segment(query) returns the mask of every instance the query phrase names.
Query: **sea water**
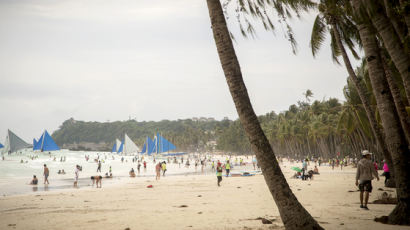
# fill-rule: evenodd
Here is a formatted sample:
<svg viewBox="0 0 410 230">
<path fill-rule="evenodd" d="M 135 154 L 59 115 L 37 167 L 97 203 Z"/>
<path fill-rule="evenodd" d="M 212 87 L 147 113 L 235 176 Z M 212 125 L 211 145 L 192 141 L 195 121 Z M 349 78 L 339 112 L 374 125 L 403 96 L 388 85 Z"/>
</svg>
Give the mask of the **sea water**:
<svg viewBox="0 0 410 230">
<path fill-rule="evenodd" d="M 137 167 L 138 163 L 131 161 L 135 156 L 123 156 L 116 154 L 104 152 L 64 151 L 42 152 L 43 153 L 28 151 L 17 152 L 10 155 L 4 154 L 5 160 L 0 159 L 0 195 L 5 196 L 41 191 L 48 191 L 62 189 L 73 188 L 76 164 L 82 167 L 79 178 L 78 187 L 81 188 L 90 187 L 92 183 L 90 177 L 100 175 L 104 177 L 105 173 L 109 173 L 109 167 L 112 167 L 113 178 L 103 179 L 103 186 L 116 183 L 124 182 L 130 179 L 129 172 L 133 167 L 137 177 L 131 179 L 155 179 L 155 164 L 167 160 L 166 158 L 161 158 L 157 157 L 156 163 L 153 162 L 153 157 L 145 157 L 144 159 L 147 163 L 147 169 L 144 170 L 143 162 L 141 162 L 140 175 L 138 175 Z M 201 165 L 196 170 L 193 161 L 190 162 L 190 168 L 185 167 L 186 156 L 184 156 L 184 164 L 173 164 L 173 156 L 170 163 L 167 162 L 167 170 L 166 175 L 185 175 L 201 173 Z M 49 169 L 49 185 L 44 185 L 43 166 L 45 163 Z M 38 178 L 38 186 L 29 185 L 34 175 Z M 101 162 L 101 173 L 97 171 L 99 159 Z M 64 169 L 66 174 L 58 174 L 57 171 Z M 210 173 L 209 165 L 205 173 Z M 65 161 L 61 161 L 61 157 L 65 157 Z M 90 156 L 87 162 L 85 156 Z M 32 160 L 31 156 L 38 156 Z M 181 157 L 177 157 L 179 163 Z M 123 162 L 120 158 L 124 158 Z"/>
</svg>

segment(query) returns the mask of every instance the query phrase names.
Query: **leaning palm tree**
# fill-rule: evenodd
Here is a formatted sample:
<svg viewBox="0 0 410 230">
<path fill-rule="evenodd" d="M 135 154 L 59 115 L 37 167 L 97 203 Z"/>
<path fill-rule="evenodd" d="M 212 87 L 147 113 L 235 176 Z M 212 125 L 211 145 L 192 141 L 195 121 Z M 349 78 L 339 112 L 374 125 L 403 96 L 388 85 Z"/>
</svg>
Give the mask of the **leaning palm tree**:
<svg viewBox="0 0 410 230">
<path fill-rule="evenodd" d="M 352 0 L 352 5 L 354 10 L 355 18 L 365 53 L 367 62 L 369 69 L 369 75 L 379 111 L 381 121 L 385 131 L 387 144 L 393 160 L 396 177 L 397 193 L 398 203 L 388 217 L 387 222 L 393 224 L 410 225 L 410 171 L 408 168 L 410 161 L 410 153 L 409 144 L 406 139 L 398 117 L 394 103 L 387 82 L 380 54 L 379 44 L 374 33 L 372 25 L 368 23 L 368 19 L 362 12 L 363 6 L 361 0 Z"/>
<path fill-rule="evenodd" d="M 331 47 L 333 60 L 338 63 L 338 56 L 342 56 L 346 68 L 350 78 L 354 85 L 357 91 L 370 123 L 372 131 L 378 143 L 382 150 L 384 156 L 387 161 L 388 165 L 394 167 L 393 165 L 391 156 L 388 150 L 381 130 L 378 125 L 375 117 L 375 113 L 366 95 L 367 91 L 363 86 L 354 71 L 345 48 L 345 45 L 349 48 L 354 57 L 359 58 L 354 49 L 354 41 L 360 44 L 359 37 L 354 21 L 349 16 L 351 13 L 350 4 L 343 0 L 321 0 L 318 6 L 319 13 L 316 18 L 313 26 L 310 44 L 313 56 L 316 55 L 322 44 L 325 39 L 326 33 L 330 33 L 331 39 Z"/>
<path fill-rule="evenodd" d="M 273 151 L 260 125 L 257 117 L 252 107 L 242 76 L 240 67 L 227 26 L 221 4 L 219 0 L 207 0 L 208 7 L 214 38 L 221 63 L 230 92 L 240 119 L 251 145 L 252 149 L 256 154 L 257 158 L 260 163 L 266 183 L 278 207 L 281 217 L 286 229 L 322 229 L 320 226 L 299 202 L 291 190 L 280 168 Z"/>
</svg>

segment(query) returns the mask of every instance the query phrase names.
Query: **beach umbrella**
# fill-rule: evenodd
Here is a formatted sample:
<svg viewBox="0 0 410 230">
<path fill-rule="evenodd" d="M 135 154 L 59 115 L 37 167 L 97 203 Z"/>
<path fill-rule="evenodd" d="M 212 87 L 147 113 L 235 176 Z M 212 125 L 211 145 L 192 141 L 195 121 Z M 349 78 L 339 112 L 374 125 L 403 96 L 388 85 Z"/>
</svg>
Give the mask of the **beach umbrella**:
<svg viewBox="0 0 410 230">
<path fill-rule="evenodd" d="M 302 170 L 298 167 L 291 167 L 291 169 L 298 172 L 302 172 Z"/>
</svg>

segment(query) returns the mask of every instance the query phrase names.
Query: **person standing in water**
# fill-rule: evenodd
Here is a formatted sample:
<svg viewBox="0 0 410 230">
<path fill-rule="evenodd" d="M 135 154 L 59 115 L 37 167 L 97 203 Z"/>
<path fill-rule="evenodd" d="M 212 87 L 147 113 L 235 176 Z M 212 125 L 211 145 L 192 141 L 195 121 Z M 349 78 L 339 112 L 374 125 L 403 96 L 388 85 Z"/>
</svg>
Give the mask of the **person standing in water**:
<svg viewBox="0 0 410 230">
<path fill-rule="evenodd" d="M 44 176 L 45 180 L 44 178 L 44 184 L 46 184 L 46 181 L 48 185 L 49 183 L 48 178 L 49 174 L 49 170 L 46 165 L 45 163 L 44 166 L 44 174 L 43 172 Z"/>
<path fill-rule="evenodd" d="M 216 171 L 217 181 L 217 185 L 220 186 L 220 182 L 222 181 L 222 172 L 223 174 L 222 166 L 220 162 L 217 163 Z"/>
<path fill-rule="evenodd" d="M 98 161 L 98 165 L 97 172 L 101 172 L 101 161 Z"/>
</svg>

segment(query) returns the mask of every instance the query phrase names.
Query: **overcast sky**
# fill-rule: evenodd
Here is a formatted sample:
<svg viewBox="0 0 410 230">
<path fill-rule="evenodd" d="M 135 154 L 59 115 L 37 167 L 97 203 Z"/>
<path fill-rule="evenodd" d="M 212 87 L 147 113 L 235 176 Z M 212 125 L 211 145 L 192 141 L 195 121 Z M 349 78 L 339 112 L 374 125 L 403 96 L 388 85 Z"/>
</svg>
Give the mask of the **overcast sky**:
<svg viewBox="0 0 410 230">
<path fill-rule="evenodd" d="M 27 1 L 0 0 L 0 140 L 2 144 L 8 128 L 29 142 L 35 137 L 39 137 L 45 128 L 51 133 L 57 129 L 61 123 L 71 117 L 77 120 L 92 121 L 107 121 L 126 120 L 130 117 L 142 121 L 167 119 L 171 120 L 198 117 L 207 117 L 236 119 L 237 115 L 220 65 L 211 30 L 206 0 L 60 0 Z M 242 38 L 233 19 L 229 19 L 230 29 L 236 37 L 235 47 L 253 106 L 258 115 L 272 111 L 281 112 L 299 100 L 304 99 L 303 92 L 311 88 L 315 99 L 334 97 L 343 100 L 342 88 L 345 84 L 347 74 L 344 68 L 333 64 L 327 44 L 317 58 L 313 58 L 308 44 L 312 25 L 315 14 L 291 21 L 300 47 L 297 56 L 292 54 L 289 42 L 285 39 L 280 25 L 276 24 L 276 36 L 258 29 L 258 38 L 249 40 Z"/>
</svg>

